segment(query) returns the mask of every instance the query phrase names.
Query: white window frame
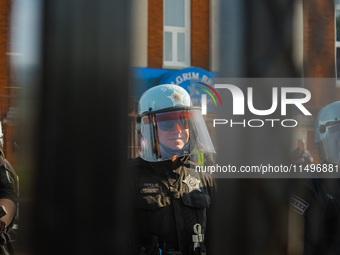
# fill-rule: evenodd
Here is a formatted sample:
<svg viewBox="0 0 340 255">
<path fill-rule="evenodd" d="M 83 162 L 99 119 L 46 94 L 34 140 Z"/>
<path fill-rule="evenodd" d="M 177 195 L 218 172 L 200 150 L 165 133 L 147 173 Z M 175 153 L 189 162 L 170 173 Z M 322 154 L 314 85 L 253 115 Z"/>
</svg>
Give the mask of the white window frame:
<svg viewBox="0 0 340 255">
<path fill-rule="evenodd" d="M 337 49 L 340 48 L 340 41 L 337 41 L 337 30 L 336 21 L 337 11 L 339 11 L 340 13 L 340 4 L 336 4 L 336 0 L 335 2 L 335 10 L 334 21 L 335 27 L 334 25 L 335 37 L 335 63 L 336 81 L 336 86 L 339 87 L 340 87 L 340 74 L 338 74 L 337 69 L 338 71 L 337 60 Z"/>
<path fill-rule="evenodd" d="M 190 0 L 184 0 L 184 8 L 185 8 L 184 12 L 185 18 L 184 16 L 185 28 L 174 26 L 165 26 L 165 5 L 163 0 L 163 55 L 163 68 L 175 69 L 179 69 L 189 67 L 191 63 L 190 58 L 191 60 L 191 36 L 190 21 L 191 17 L 190 12 Z M 177 37 L 178 33 L 185 33 L 185 49 L 184 47 L 185 55 L 185 62 L 177 62 Z M 165 61 L 165 53 L 164 55 L 165 47 L 165 32 L 169 32 L 172 33 L 172 61 Z"/>
</svg>

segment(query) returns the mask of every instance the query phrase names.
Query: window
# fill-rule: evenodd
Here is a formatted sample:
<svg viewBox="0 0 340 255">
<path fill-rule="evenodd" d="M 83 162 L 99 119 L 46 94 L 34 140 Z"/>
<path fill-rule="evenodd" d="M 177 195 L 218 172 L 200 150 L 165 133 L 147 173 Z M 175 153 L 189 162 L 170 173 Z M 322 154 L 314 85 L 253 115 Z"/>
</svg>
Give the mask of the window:
<svg viewBox="0 0 340 255">
<path fill-rule="evenodd" d="M 340 83 L 340 0 L 336 0 L 335 3 L 336 3 L 335 8 L 335 22 L 336 26 L 335 28 L 336 36 L 336 40 L 335 44 L 336 48 L 335 50 L 336 60 L 336 71 L 337 83 Z"/>
<path fill-rule="evenodd" d="M 190 11 L 189 0 L 164 0 L 164 23 L 163 46 L 163 66 L 165 67 L 174 68 L 172 67 L 179 68 L 186 67 L 190 66 Z"/>
</svg>

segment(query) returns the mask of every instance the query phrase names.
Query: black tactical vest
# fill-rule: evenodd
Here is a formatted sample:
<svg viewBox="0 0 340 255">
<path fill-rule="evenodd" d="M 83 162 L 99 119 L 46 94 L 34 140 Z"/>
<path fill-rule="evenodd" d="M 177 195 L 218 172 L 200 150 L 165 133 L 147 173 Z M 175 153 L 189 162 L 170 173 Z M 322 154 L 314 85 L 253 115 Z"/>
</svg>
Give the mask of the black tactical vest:
<svg viewBox="0 0 340 255">
<path fill-rule="evenodd" d="M 210 177 L 197 172 L 183 159 L 175 165 L 171 160 L 154 163 L 150 163 L 139 158 L 135 160 L 133 167 L 136 176 L 135 183 L 135 249 L 135 254 L 165 254 L 170 251 L 174 252 L 179 250 L 183 255 L 190 254 L 194 254 L 194 248 L 193 237 L 202 241 L 200 245 L 203 255 L 205 249 L 203 240 L 206 227 L 206 215 L 214 190 L 214 184 Z M 198 233 L 196 224 L 199 224 L 200 228 Z"/>
</svg>

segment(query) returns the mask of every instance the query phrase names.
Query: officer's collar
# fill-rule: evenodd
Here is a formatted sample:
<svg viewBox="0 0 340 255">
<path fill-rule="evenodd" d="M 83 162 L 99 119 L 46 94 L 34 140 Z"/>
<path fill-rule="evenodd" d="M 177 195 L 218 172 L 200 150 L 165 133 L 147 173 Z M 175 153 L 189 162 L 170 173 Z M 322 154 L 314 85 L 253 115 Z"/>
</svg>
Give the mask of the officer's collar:
<svg viewBox="0 0 340 255">
<path fill-rule="evenodd" d="M 187 164 L 187 162 L 189 158 L 189 156 L 185 156 L 181 157 L 175 162 L 170 159 L 168 160 L 157 162 L 149 162 L 149 165 L 157 172 L 165 170 L 169 171 L 174 171 L 175 173 L 177 172 L 173 170 L 175 170 L 179 168 L 185 164 Z"/>
</svg>

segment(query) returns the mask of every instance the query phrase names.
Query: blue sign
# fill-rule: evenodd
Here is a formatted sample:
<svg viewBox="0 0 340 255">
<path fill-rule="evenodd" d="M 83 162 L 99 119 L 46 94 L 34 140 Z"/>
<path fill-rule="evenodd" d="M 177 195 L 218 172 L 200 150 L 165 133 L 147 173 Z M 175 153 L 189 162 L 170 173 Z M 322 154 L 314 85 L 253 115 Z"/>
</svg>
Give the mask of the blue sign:
<svg viewBox="0 0 340 255">
<path fill-rule="evenodd" d="M 186 90 L 190 95 L 193 105 L 200 105 L 201 97 L 202 90 L 197 89 L 201 85 L 197 83 L 200 82 L 212 86 L 213 84 L 211 74 L 207 71 L 201 68 L 191 67 L 192 68 L 187 68 L 180 70 L 176 72 L 167 73 L 163 75 L 158 84 L 175 84 L 180 86 Z M 208 99 L 208 105 L 212 104 L 211 100 Z"/>
</svg>

